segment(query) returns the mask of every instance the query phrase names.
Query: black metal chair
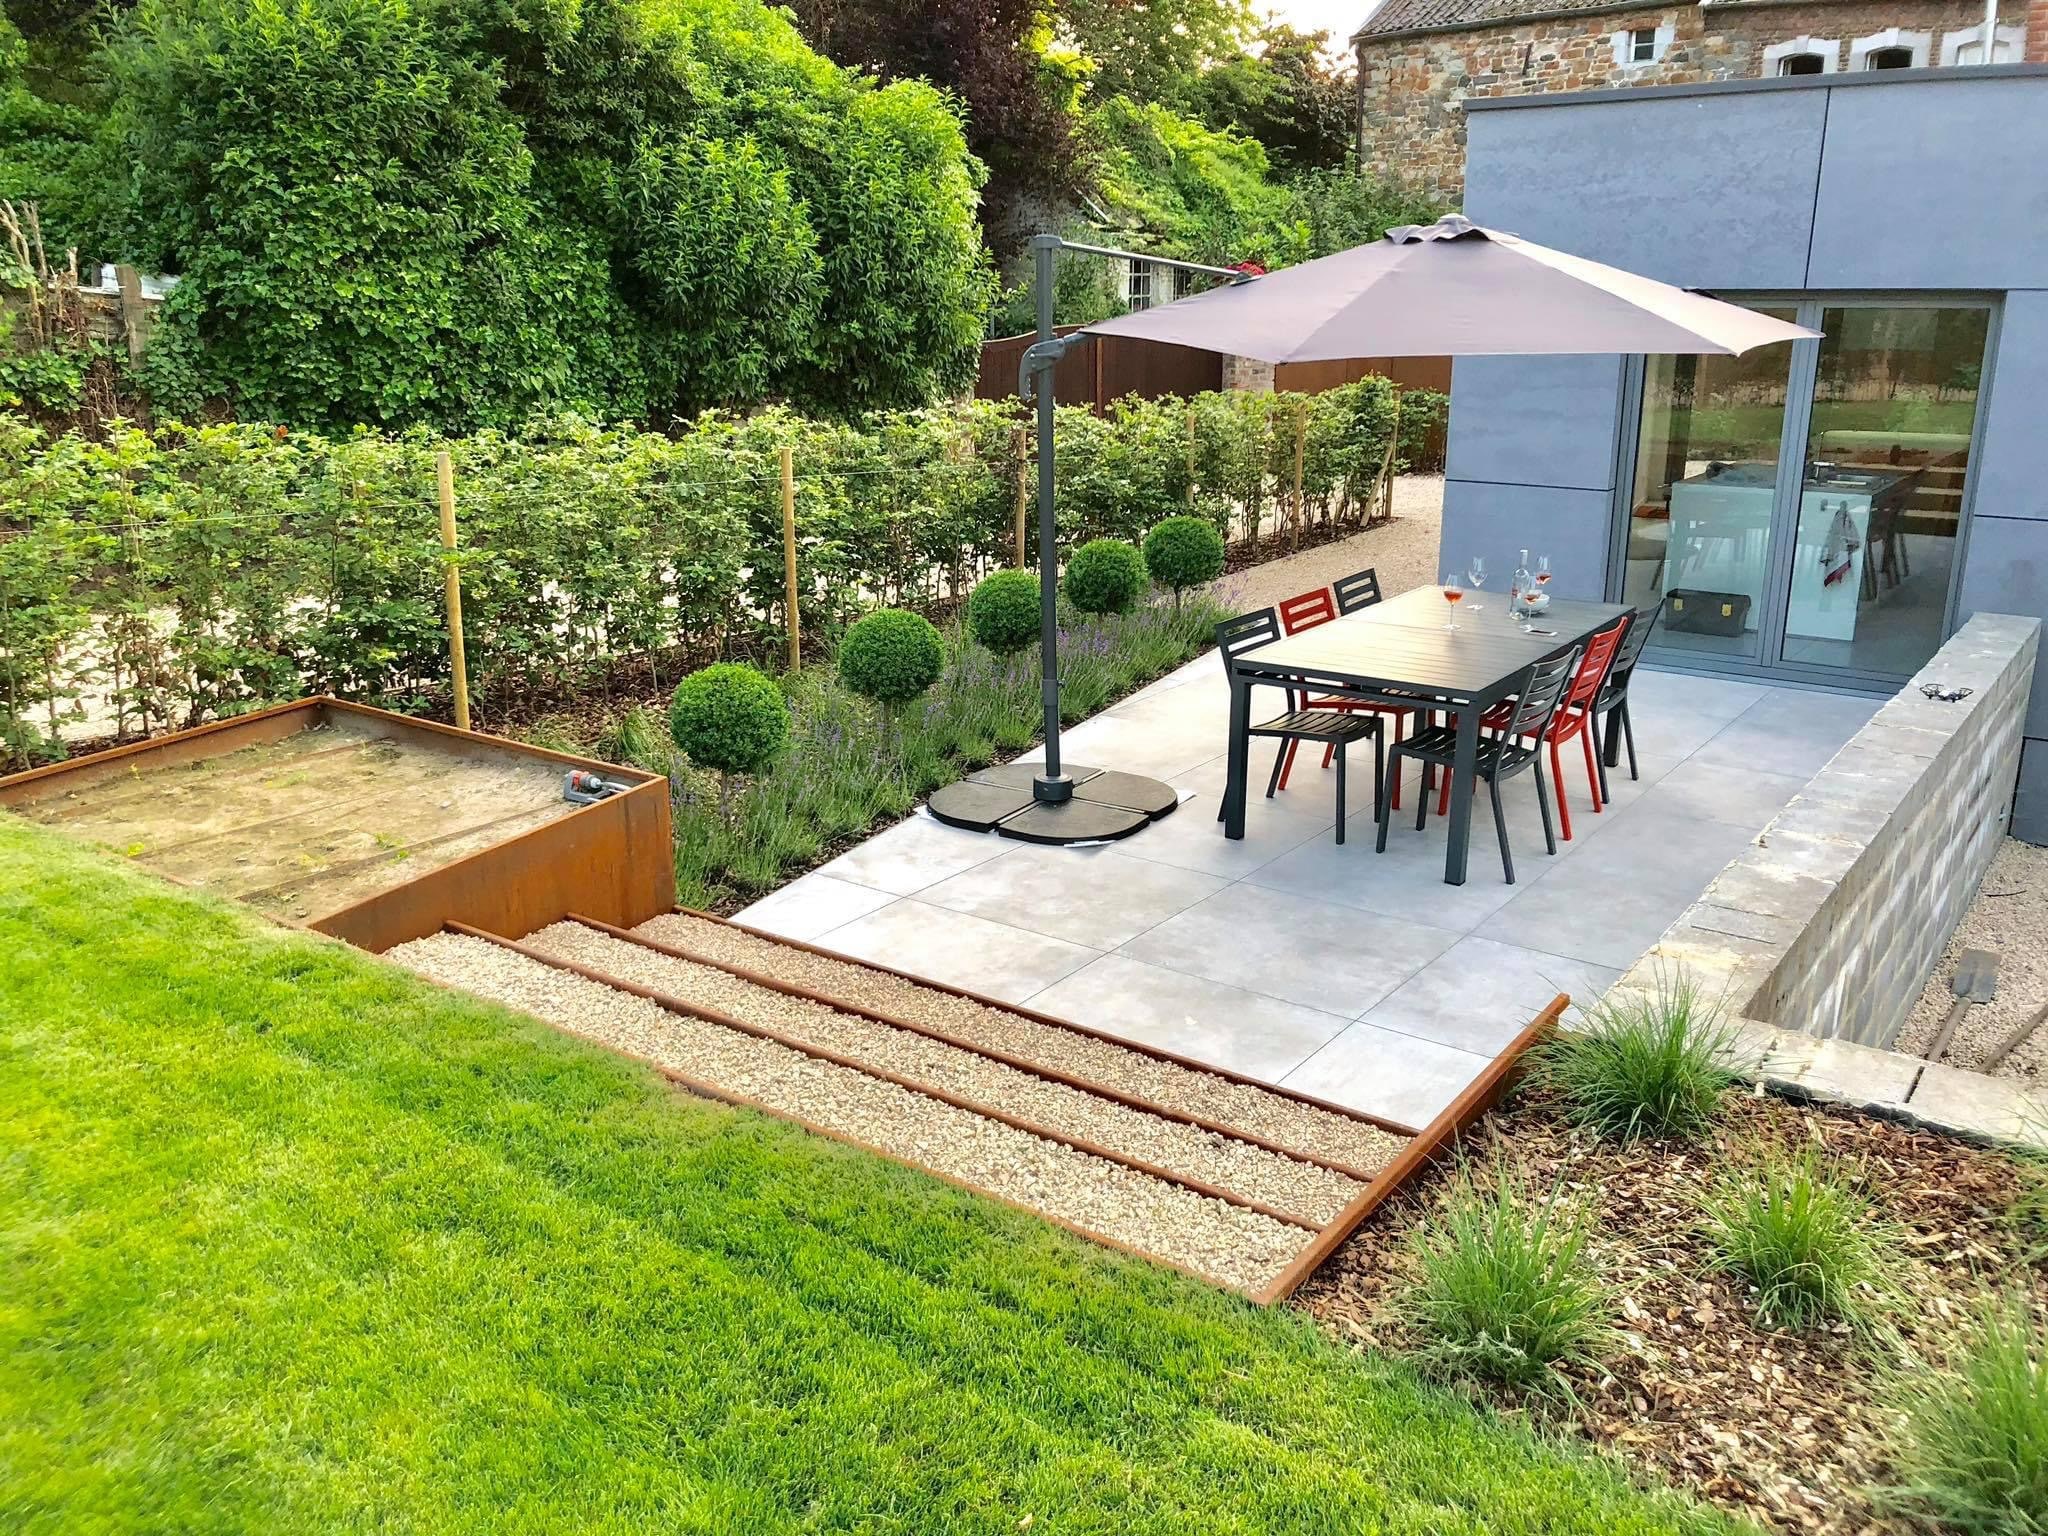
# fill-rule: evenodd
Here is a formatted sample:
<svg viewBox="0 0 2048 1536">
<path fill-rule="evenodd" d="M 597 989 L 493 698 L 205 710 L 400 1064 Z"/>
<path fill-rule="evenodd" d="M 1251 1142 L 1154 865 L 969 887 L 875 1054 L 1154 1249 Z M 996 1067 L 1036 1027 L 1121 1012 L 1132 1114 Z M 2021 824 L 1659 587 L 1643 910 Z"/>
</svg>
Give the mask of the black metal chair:
<svg viewBox="0 0 2048 1536">
<path fill-rule="evenodd" d="M 1511 712 L 1502 729 L 1481 739 L 1474 770 L 1488 785 L 1506 882 L 1516 883 L 1500 790 L 1500 782 L 1536 764 L 1535 779 L 1548 852 L 1555 856 L 1557 845 L 1540 759 L 1546 732 L 1574 677 L 1582 651 L 1575 647 L 1570 653 L 1535 664 L 1523 678 Z M 1430 799 L 1431 771 L 1450 773 L 1456 758 L 1456 725 L 1446 724 L 1421 727 L 1394 747 L 1387 777 L 1397 782 L 1405 756 L 1423 764 L 1423 775 L 1417 799 L 1417 830 L 1424 826 Z M 1376 851 L 1385 851 L 1392 810 L 1389 796 L 1379 796 Z"/>
<path fill-rule="evenodd" d="M 1335 710 L 1306 708 L 1306 684 L 1301 689 L 1286 688 L 1289 711 L 1250 728 L 1249 736 L 1280 739 L 1265 796 L 1273 799 L 1291 743 L 1307 741 L 1334 747 L 1336 774 L 1336 843 L 1345 842 L 1346 745 L 1370 737 L 1374 746 L 1374 797 L 1376 805 L 1383 791 L 1385 770 L 1381 721 L 1378 715 L 1347 713 Z M 1214 631 L 1226 672 L 1234 676 L 1235 658 L 1243 652 L 1281 638 L 1276 609 L 1269 607 L 1220 622 Z M 1227 807 L 1219 804 L 1218 820 L 1222 820 Z"/>
<path fill-rule="evenodd" d="M 1628 704 L 1629 686 L 1638 662 L 1664 609 L 1665 599 L 1661 597 L 1650 610 L 1637 610 L 1623 638 L 1592 708 L 1596 719 L 1605 718 L 1602 750 L 1598 760 L 1602 800 L 1609 799 L 1606 769 L 1618 764 L 1621 743 L 1625 737 L 1631 780 L 1640 778 Z"/>
<path fill-rule="evenodd" d="M 1335 581 L 1332 586 L 1339 615 L 1347 615 L 1382 602 L 1382 594 L 1375 568 L 1368 568 Z"/>
</svg>

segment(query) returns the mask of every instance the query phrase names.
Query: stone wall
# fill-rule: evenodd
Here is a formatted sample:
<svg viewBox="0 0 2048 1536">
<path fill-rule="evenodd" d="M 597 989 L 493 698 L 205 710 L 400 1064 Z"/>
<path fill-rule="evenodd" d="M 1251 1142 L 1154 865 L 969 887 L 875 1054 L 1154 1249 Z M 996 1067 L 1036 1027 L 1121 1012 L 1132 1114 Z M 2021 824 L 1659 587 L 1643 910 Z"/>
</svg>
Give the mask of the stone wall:
<svg viewBox="0 0 2048 1536">
<path fill-rule="evenodd" d="M 1887 1048 L 1895 1040 L 1945 946 L 1975 895 L 2006 828 L 2012 803 L 2024 714 L 2036 659 L 2039 620 L 1981 613 L 1970 620 L 1902 691 L 1879 711 L 1617 985 L 1650 988 L 1682 966 L 1744 1021 L 1823 1039 Z M 1929 681 L 1973 691 L 1959 703 L 1929 700 L 1919 690 Z"/>
<path fill-rule="evenodd" d="M 1757 78 L 1777 73 L 1765 50 L 1804 37 L 1834 44 L 1834 69 L 1848 70 L 1852 40 L 1894 28 L 1928 35 L 1928 63 L 1941 63 L 1943 39 L 1953 33 L 1981 37 L 1983 6 L 1963 0 L 1895 0 L 1889 3 L 1850 3 L 1681 5 L 1539 17 L 1497 26 L 1359 39 L 1361 168 L 1457 203 L 1463 193 L 1465 126 L 1462 103 L 1474 98 Z M 2026 53 L 2035 58 L 2048 46 L 2048 0 L 2001 0 L 2000 26 L 2026 29 Z M 1660 30 L 1661 57 L 1655 63 L 1617 63 L 1614 33 L 1637 29 Z M 1654 154 L 1648 154 L 1643 174 L 1658 174 Z"/>
</svg>

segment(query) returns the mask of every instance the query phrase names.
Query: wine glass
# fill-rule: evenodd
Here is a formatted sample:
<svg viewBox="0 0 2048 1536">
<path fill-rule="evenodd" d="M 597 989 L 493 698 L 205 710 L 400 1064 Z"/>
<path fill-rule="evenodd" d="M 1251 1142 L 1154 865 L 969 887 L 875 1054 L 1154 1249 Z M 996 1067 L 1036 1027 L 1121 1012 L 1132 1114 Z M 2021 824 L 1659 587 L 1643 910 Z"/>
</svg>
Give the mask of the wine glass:
<svg viewBox="0 0 2048 1536">
<path fill-rule="evenodd" d="M 1462 601 L 1465 594 L 1463 585 L 1456 572 L 1446 572 L 1442 578 L 1441 587 L 1442 594 L 1447 603 L 1451 605 L 1451 617 L 1444 628 L 1453 630 L 1457 628 L 1455 617 L 1456 605 Z"/>
<path fill-rule="evenodd" d="M 1475 594 L 1482 588 L 1486 578 L 1485 563 L 1482 557 L 1474 556 L 1470 562 L 1466 577 L 1466 584 Z M 1480 611 L 1482 605 L 1473 601 L 1467 610 L 1474 612 Z"/>
<path fill-rule="evenodd" d="M 1537 560 L 1537 567 L 1534 578 L 1539 590 L 1547 585 L 1552 579 L 1551 563 L 1549 556 L 1539 556 Z"/>
</svg>

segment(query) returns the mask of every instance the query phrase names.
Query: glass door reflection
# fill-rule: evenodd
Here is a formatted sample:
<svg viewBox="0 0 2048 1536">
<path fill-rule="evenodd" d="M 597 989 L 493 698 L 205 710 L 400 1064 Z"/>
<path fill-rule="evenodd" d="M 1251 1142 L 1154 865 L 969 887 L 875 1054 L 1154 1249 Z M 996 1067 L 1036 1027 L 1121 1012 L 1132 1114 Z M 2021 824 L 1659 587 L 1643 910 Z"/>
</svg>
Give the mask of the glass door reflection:
<svg viewBox="0 0 2048 1536">
<path fill-rule="evenodd" d="M 1774 507 L 1793 360 L 1792 343 L 1782 343 L 1739 356 L 1654 356 L 1647 359 L 1629 519 L 1623 597 L 1644 612 L 1664 600 L 1652 643 L 1667 650 L 1761 660 L 1760 621 L 1764 619 L 1772 566 Z M 1792 308 L 1765 308 L 1759 312 L 1792 321 Z"/>
<path fill-rule="evenodd" d="M 1782 661 L 1885 676 L 1908 676 L 1932 656 L 1942 640 L 1989 323 L 1988 309 L 1962 306 L 1843 305 L 1823 307 L 1816 323 L 1822 332 L 1790 577 L 1783 601 Z"/>
</svg>

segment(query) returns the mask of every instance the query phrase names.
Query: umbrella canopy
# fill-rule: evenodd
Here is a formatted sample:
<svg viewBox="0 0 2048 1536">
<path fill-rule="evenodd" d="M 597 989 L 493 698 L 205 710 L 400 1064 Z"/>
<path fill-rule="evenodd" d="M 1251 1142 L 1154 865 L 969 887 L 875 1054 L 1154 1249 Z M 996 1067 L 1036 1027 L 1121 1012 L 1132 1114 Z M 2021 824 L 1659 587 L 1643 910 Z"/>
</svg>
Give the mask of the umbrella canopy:
<svg viewBox="0 0 2048 1536">
<path fill-rule="evenodd" d="M 1820 334 L 1722 301 L 1476 225 L 1458 214 L 1428 226 L 1402 226 L 1377 242 L 1083 328 L 1088 333 L 1149 339 L 1279 363 L 1401 356 L 1648 353 L 1738 355 L 1754 348 Z"/>
</svg>

